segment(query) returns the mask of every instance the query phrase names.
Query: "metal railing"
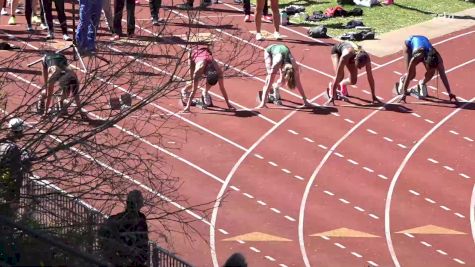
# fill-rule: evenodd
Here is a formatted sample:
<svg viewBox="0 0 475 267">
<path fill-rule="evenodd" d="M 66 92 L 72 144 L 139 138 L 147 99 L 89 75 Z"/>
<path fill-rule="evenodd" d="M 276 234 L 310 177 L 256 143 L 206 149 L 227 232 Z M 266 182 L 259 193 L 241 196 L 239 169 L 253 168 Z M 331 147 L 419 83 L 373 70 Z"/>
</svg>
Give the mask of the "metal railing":
<svg viewBox="0 0 475 267">
<path fill-rule="evenodd" d="M 64 241 L 65 243 L 77 248 L 84 252 L 94 254 L 100 257 L 98 233 L 99 228 L 105 220 L 107 216 L 98 211 L 83 201 L 71 195 L 52 184 L 37 177 L 31 177 L 28 179 L 24 179 L 24 185 L 21 190 L 20 216 L 36 222 L 39 229 L 45 230 Z M 191 267 L 193 266 L 166 250 L 162 248 L 154 242 L 150 242 L 149 267 Z"/>
</svg>

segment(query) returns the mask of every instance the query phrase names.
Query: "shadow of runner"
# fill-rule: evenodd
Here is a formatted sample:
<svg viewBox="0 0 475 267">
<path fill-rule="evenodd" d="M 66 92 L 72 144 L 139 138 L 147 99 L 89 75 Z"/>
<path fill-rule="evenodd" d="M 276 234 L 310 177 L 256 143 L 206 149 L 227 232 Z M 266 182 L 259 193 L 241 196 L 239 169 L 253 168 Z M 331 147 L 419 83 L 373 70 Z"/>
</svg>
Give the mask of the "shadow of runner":
<svg viewBox="0 0 475 267">
<path fill-rule="evenodd" d="M 31 70 L 27 69 L 7 68 L 0 68 L 0 72 L 11 72 L 17 74 L 25 74 L 36 75 L 40 75 L 43 73 L 40 71 L 29 69 Z"/>
<path fill-rule="evenodd" d="M 387 103 L 384 107 L 384 110 L 387 111 L 391 111 L 401 113 L 408 113 L 406 114 L 412 113 L 412 109 L 411 109 L 400 104 Z"/>
<path fill-rule="evenodd" d="M 406 6 L 396 3 L 395 3 L 392 5 L 399 7 L 399 8 L 413 11 L 427 15 L 434 15 L 437 14 L 429 11 L 421 10 L 417 8 Z"/>
</svg>

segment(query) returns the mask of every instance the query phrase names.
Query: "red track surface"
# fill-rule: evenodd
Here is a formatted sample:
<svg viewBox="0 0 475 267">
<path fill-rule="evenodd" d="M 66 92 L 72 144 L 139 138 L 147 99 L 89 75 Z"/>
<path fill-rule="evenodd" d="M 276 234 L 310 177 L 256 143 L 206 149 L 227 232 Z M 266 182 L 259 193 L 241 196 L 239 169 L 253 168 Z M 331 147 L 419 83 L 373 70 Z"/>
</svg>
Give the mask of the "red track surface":
<svg viewBox="0 0 475 267">
<path fill-rule="evenodd" d="M 191 242 L 178 234 L 169 238 L 173 244 L 163 245 L 196 266 L 220 266 L 232 252 L 243 252 L 252 266 L 475 266 L 474 201 L 475 162 L 473 158 L 475 133 L 473 125 L 474 94 L 472 88 L 475 65 L 475 52 L 468 49 L 475 41 L 475 27 L 433 40 L 439 50 L 443 56 L 449 79 L 455 93 L 466 101 L 458 108 L 451 104 L 415 100 L 411 97 L 404 107 L 389 104 L 384 108 L 366 106 L 364 101 L 356 99 L 356 105 L 340 102 L 333 112 L 272 108 L 260 111 L 262 116 L 239 117 L 223 112 L 193 110 L 193 114 L 173 116 L 170 123 L 186 124 L 192 129 L 184 146 L 179 149 L 163 148 L 161 152 L 167 163 L 173 166 L 173 175 L 180 176 L 184 182 L 181 192 L 193 204 L 211 201 L 228 192 L 226 199 L 211 217 L 193 224 L 207 240 L 196 238 Z M 307 95 L 321 105 L 325 100 L 321 95 L 332 74 L 329 44 L 322 44 L 305 37 L 303 27 L 282 28 L 281 33 L 287 36 L 283 42 L 290 46 L 293 54 L 302 65 L 302 80 Z M 382 58 L 373 57 L 377 94 L 387 102 L 391 101 L 393 83 L 405 69 L 398 54 Z M 247 108 L 255 107 L 255 94 L 264 86 L 261 80 L 250 78 L 231 78 L 225 81 L 231 100 Z M 238 14 L 235 5 L 213 5 L 221 10 L 202 11 L 200 21 L 210 26 L 217 21 L 215 15 Z M 366 100 L 371 97 L 361 90 L 369 90 L 366 77 L 362 73 L 356 88 L 350 88 L 350 94 Z M 241 16 L 225 16 L 219 22 L 254 31 L 254 23 L 243 24 Z M 244 31 L 243 36 L 226 36 L 222 43 L 239 42 L 250 51 L 252 36 Z M 273 241 L 258 235 L 251 241 L 242 236 L 238 242 L 224 240 L 256 232 L 278 237 L 286 241 Z M 397 233 L 420 226 L 430 230 L 430 225 L 447 228 L 437 233 L 428 231 L 424 234 Z M 181 110 L 174 99 L 162 99 L 155 104 L 175 112 Z M 139 18 L 149 18 L 148 8 L 144 5 L 137 9 Z M 164 26 L 171 32 L 185 32 L 185 28 L 172 24 Z M 362 232 L 374 237 L 350 237 L 351 230 Z M 298 97 L 282 94 L 285 99 L 299 103 Z M 153 230 L 160 231 L 159 223 L 148 221 Z M 158 144 L 154 148 L 144 142 L 144 150 L 157 150 Z M 18 37 L 26 37 L 7 28 L 1 35 L 8 31 Z M 126 127 L 135 121 L 131 117 L 122 125 Z M 338 234 L 322 233 L 346 228 Z M 272 42 L 255 43 L 263 48 Z M 272 33 L 270 23 L 262 26 Z M 25 79 L 32 76 L 27 74 L 17 74 Z M 159 64 L 152 59 L 146 62 L 152 65 Z M 179 16 L 174 13 L 170 17 L 179 21 Z M 29 44 L 41 46 L 37 39 Z M 142 28 L 141 35 L 151 35 Z M 216 57 L 220 59 L 221 51 L 215 51 Z M 464 234 L 451 234 L 451 229 Z M 206 33 L 216 30 L 203 28 Z M 127 134 L 117 129 L 116 134 Z M 176 155 L 164 154 L 165 150 Z M 110 44 L 118 50 L 122 47 Z"/>
</svg>

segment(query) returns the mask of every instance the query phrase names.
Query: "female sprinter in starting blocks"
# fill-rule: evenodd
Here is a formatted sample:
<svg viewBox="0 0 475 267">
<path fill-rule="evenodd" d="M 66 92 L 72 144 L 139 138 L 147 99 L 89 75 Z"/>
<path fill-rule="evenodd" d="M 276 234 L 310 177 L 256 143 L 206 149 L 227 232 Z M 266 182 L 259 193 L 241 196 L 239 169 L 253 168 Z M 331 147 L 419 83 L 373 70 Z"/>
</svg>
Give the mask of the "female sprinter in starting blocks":
<svg viewBox="0 0 475 267">
<path fill-rule="evenodd" d="M 361 47 L 354 43 L 346 41 L 334 45 L 331 51 L 331 56 L 334 69 L 335 69 L 336 75 L 332 83 L 329 84 L 328 92 L 329 100 L 327 103 L 331 102 L 334 104 L 337 97 L 337 87 L 340 87 L 340 96 L 344 97 L 348 96 L 347 86 L 357 84 L 358 69 L 365 67 L 371 91 L 373 102 L 379 102 L 379 101 L 375 94 L 375 85 L 372 73 L 371 60 L 368 54 Z M 350 74 L 350 78 L 344 79 L 344 68 L 346 67 Z"/>
<path fill-rule="evenodd" d="M 267 107 L 266 104 L 271 86 L 277 91 L 281 83 L 286 82 L 289 89 L 293 89 L 296 87 L 301 95 L 305 106 L 314 107 L 307 99 L 300 80 L 298 67 L 288 47 L 282 44 L 272 44 L 265 49 L 264 56 L 267 71 L 267 75 L 261 99 L 261 104 L 255 108 L 262 108 Z M 280 72 L 280 77 L 276 84 L 274 84 L 275 77 L 278 71 Z"/>
<path fill-rule="evenodd" d="M 189 55 L 189 62 L 191 77 L 191 82 L 188 82 L 186 86 L 182 90 L 182 101 L 184 105 L 184 112 L 189 112 L 195 94 L 198 88 L 199 83 L 204 75 L 206 78 L 206 84 L 205 89 L 202 93 L 204 103 L 202 103 L 204 107 L 209 106 L 211 99 L 208 93 L 211 87 L 218 83 L 220 90 L 230 111 L 236 109 L 230 104 L 227 93 L 224 86 L 223 78 L 223 74 L 220 68 L 214 59 L 211 52 L 207 46 L 198 46 L 198 47 L 191 49 Z M 191 88 L 191 93 L 189 92 Z"/>
<path fill-rule="evenodd" d="M 67 115 L 67 106 L 64 102 L 68 97 L 72 96 L 77 108 L 77 110 L 80 114 L 82 119 L 87 120 L 88 118 L 86 114 L 81 109 L 81 105 L 79 95 L 80 84 L 76 74 L 69 66 L 66 58 L 63 54 L 55 53 L 47 53 L 43 59 L 42 74 L 45 85 L 40 94 L 40 97 L 38 105 L 43 117 L 47 116 L 50 111 L 50 106 L 55 92 L 54 87 L 57 82 L 59 86 L 60 94 L 58 98 L 58 107 L 60 115 Z"/>
<path fill-rule="evenodd" d="M 436 49 L 431 44 L 428 38 L 424 36 L 410 36 L 405 42 L 403 49 L 403 57 L 404 57 L 407 69 L 407 73 L 400 80 L 399 86 L 396 88 L 398 94 L 402 94 L 400 101 L 405 101 L 406 96 L 410 93 L 406 91 L 410 83 L 416 76 L 416 67 L 419 63 L 423 62 L 426 72 L 423 80 L 419 80 L 419 86 L 426 87 L 426 83 L 431 80 L 437 70 L 449 96 L 449 100 L 457 101 L 456 96 L 451 91 L 450 85 L 447 78 L 442 58 Z"/>
</svg>

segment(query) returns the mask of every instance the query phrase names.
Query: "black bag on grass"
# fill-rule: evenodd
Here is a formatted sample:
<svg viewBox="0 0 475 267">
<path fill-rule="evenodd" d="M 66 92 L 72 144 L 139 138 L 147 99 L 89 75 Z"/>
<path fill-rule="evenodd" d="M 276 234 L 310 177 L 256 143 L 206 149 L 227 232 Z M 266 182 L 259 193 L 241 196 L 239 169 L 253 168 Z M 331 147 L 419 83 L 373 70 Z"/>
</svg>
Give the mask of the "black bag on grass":
<svg viewBox="0 0 475 267">
<path fill-rule="evenodd" d="M 317 27 L 313 27 L 308 30 L 308 35 L 313 38 L 327 38 L 327 28 L 324 26 L 315 26 Z"/>
<path fill-rule="evenodd" d="M 341 5 L 350 4 L 350 5 L 354 5 L 354 1 L 352 0 L 337 0 L 337 3 Z"/>
<path fill-rule="evenodd" d="M 355 8 L 351 10 L 349 10 L 347 15 L 350 16 L 362 16 L 363 14 L 363 10 L 360 8 Z"/>
</svg>

